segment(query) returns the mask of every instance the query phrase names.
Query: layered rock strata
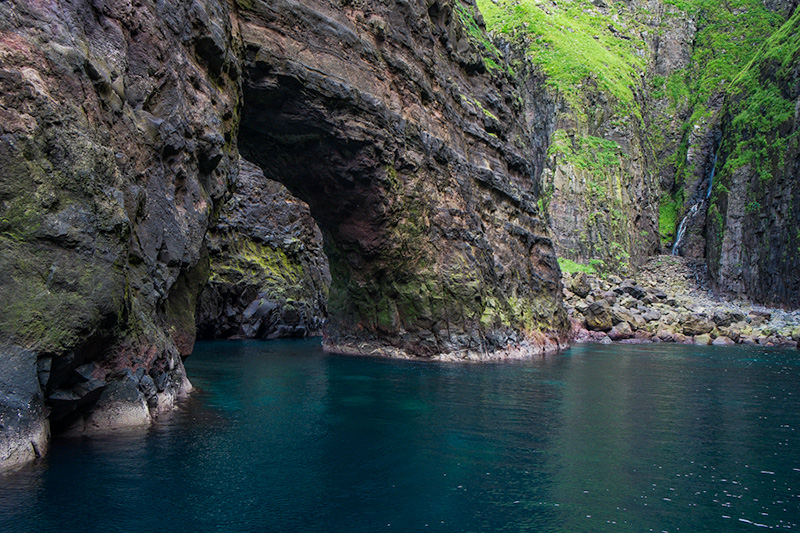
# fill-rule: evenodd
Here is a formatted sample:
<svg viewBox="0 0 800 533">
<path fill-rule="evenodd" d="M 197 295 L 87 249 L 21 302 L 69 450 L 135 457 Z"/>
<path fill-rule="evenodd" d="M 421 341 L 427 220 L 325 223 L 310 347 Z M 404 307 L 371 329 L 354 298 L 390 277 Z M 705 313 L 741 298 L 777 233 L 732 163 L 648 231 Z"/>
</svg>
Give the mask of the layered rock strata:
<svg viewBox="0 0 800 533">
<path fill-rule="evenodd" d="M 0 2 L 0 310 L 0 338 L 8 354 L 27 354 L 18 381 L 32 421 L 4 427 L 4 434 L 40 453 L 47 415 L 54 431 L 95 432 L 118 426 L 146 424 L 190 387 L 181 360 L 191 353 L 196 333 L 197 300 L 211 273 L 212 292 L 221 271 L 209 270 L 257 242 L 268 260 L 255 212 L 278 217 L 256 198 L 252 208 L 223 208 L 239 169 L 238 140 L 249 159 L 307 203 L 322 232 L 332 274 L 326 346 L 333 351 L 464 359 L 524 356 L 552 351 L 566 344 L 569 326 L 561 299 L 558 264 L 537 204 L 537 177 L 546 150 L 528 133 L 542 120 L 535 100 L 522 101 L 505 72 L 488 71 L 482 21 L 473 4 L 444 2 L 335 3 L 322 1 L 142 3 L 123 0 L 63 2 Z M 291 323 L 293 335 L 316 329 L 322 306 L 312 302 L 304 320 Z M 244 190 L 258 172 L 249 168 L 240 184 Z M 316 291 L 325 285 L 324 271 L 311 279 Z M 295 246 L 290 242 L 267 248 L 285 254 Z M 223 224 L 205 240 L 220 213 Z M 257 337 L 270 329 L 251 322 Z M 251 314 L 269 314 L 266 301 Z M 250 297 L 245 288 L 232 310 Z M 43 401 L 38 401 L 31 379 L 41 388 Z M 226 246 L 220 236 L 237 234 Z"/>
<path fill-rule="evenodd" d="M 245 49 L 244 109 L 239 137 L 242 153 L 307 203 L 324 236 L 332 277 L 325 345 L 332 351 L 454 358 L 492 358 L 550 352 L 565 342 L 567 325 L 558 290 L 558 270 L 552 245 L 536 204 L 536 150 L 528 135 L 529 125 L 521 120 L 523 104 L 503 73 L 487 73 L 480 18 L 473 4 L 442 2 L 391 2 L 340 6 L 320 1 L 300 4 L 279 1 L 259 4 L 241 13 L 240 29 Z"/>
<path fill-rule="evenodd" d="M 198 267 L 204 236 L 218 200 L 226 193 L 230 174 L 238 168 L 235 131 L 240 97 L 238 64 L 229 3 L 211 1 L 186 4 L 117 1 L 97 2 L 39 2 L 25 0 L 0 3 L 0 303 L 0 341 L 13 348 L 3 352 L 2 368 L 15 364 L 11 353 L 31 353 L 35 363 L 21 369 L 43 390 L 43 404 L 30 404 L 27 414 L 39 422 L 6 422 L 2 435 L 28 434 L 30 442 L 39 442 L 46 414 L 55 432 L 72 428 L 92 432 L 120 426 L 145 424 L 189 388 L 181 359 L 191 352 L 194 339 L 194 302 L 205 274 Z"/>
</svg>

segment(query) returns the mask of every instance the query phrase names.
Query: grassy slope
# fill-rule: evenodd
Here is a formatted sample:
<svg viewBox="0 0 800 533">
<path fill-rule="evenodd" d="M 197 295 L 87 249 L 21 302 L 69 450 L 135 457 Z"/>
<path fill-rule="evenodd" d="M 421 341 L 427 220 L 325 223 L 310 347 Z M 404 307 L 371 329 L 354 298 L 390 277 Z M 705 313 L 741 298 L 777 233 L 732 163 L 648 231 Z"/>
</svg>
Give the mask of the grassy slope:
<svg viewBox="0 0 800 533">
<path fill-rule="evenodd" d="M 646 66 L 645 44 L 638 37 L 636 24 L 624 11 L 621 3 L 611 4 L 609 14 L 602 14 L 591 2 L 584 0 L 556 3 L 547 1 L 525 0 L 478 0 L 478 5 L 484 16 L 489 31 L 503 35 L 507 40 L 527 43 L 528 56 L 548 75 L 548 81 L 576 110 L 581 111 L 584 103 L 584 83 L 589 79 L 595 82 L 598 89 L 613 98 L 623 110 L 635 110 L 633 86 Z"/>
<path fill-rule="evenodd" d="M 792 122 L 795 112 L 795 101 L 784 91 L 792 75 L 792 70 L 800 60 L 800 9 L 794 15 L 757 48 L 757 53 L 733 81 L 730 93 L 731 132 L 726 135 L 729 146 L 725 147 L 730 154 L 725 167 L 727 173 L 746 164 L 751 165 L 764 182 L 773 178 L 774 162 L 782 166 L 782 157 L 788 144 L 798 133 L 780 134 Z"/>
</svg>

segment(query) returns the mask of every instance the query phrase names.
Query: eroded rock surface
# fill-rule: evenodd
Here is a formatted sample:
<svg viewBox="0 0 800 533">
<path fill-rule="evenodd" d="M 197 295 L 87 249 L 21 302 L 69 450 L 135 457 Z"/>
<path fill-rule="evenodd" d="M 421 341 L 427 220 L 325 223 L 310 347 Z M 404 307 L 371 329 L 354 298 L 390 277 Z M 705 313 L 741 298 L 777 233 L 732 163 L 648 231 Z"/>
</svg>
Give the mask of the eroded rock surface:
<svg viewBox="0 0 800 533">
<path fill-rule="evenodd" d="M 722 126 L 723 132 L 719 162 L 718 186 L 712 195 L 708 226 L 708 260 L 713 282 L 721 290 L 749 296 L 757 301 L 782 305 L 794 309 L 800 307 L 800 42 L 796 39 L 800 29 L 800 10 L 795 9 L 794 15 L 767 41 L 763 50 L 743 73 L 737 92 L 733 95 Z M 786 2 L 777 5 L 787 8 Z"/>
<path fill-rule="evenodd" d="M 50 433 L 43 395 L 37 374 L 36 354 L 20 346 L 0 346 L 0 356 L 2 360 L 0 367 L 0 390 L 4 393 L 0 400 L 0 468 L 13 467 L 40 457 L 46 452 Z"/>
<path fill-rule="evenodd" d="M 217 224 L 207 235 L 210 266 L 209 280 L 198 301 L 197 320 L 199 338 L 257 338 L 320 336 L 325 318 L 330 278 L 327 259 L 323 252 L 322 235 L 310 213 L 307 205 L 291 195 L 284 186 L 266 178 L 261 169 L 241 158 L 239 173 L 235 179 L 233 196 L 223 204 Z"/>
<path fill-rule="evenodd" d="M 472 4 L 422 1 L 351 4 L 321 1 L 142 3 L 124 0 L 60 2 L 16 1 L 0 3 L 0 339 L 32 355 L 54 431 L 92 432 L 148 422 L 190 387 L 181 361 L 192 352 L 198 297 L 210 276 L 217 300 L 207 318 L 238 310 L 258 290 L 242 312 L 241 333 L 271 336 L 273 303 L 284 305 L 277 328 L 291 324 L 291 334 L 310 333 L 318 327 L 323 305 L 314 297 L 295 307 L 298 317 L 286 315 L 294 295 L 278 303 L 246 278 L 244 292 L 219 297 L 229 283 L 214 269 L 256 245 L 260 261 L 269 262 L 270 253 L 291 254 L 318 241 L 267 244 L 256 213 L 294 224 L 259 201 L 242 212 L 230 183 L 239 171 L 238 139 L 247 157 L 304 201 L 322 231 L 332 274 L 326 347 L 341 352 L 466 359 L 527 356 L 552 351 L 566 344 L 569 325 L 561 299 L 558 264 L 537 204 L 537 181 L 546 149 L 527 134 L 546 120 L 535 97 L 520 97 L 506 72 L 487 70 L 481 17 Z M 302 279 L 324 293 L 325 271 Z M 258 173 L 250 168 L 239 185 L 245 190 Z M 233 322 L 212 318 L 214 328 L 230 330 Z M 219 237 L 239 233 L 232 247 Z M 205 240 L 220 214 L 221 225 Z M 221 205 L 233 193 L 229 211 Z"/>
<path fill-rule="evenodd" d="M 182 358 L 190 353 L 194 339 L 194 301 L 204 274 L 196 268 L 214 205 L 227 192 L 229 175 L 236 170 L 235 135 L 239 97 L 238 70 L 228 2 L 146 3 L 123 1 L 38 2 L 22 0 L 0 4 L 0 300 L 0 340 L 35 353 L 47 408 L 55 431 L 76 425 L 127 369 L 149 377 L 134 384 L 140 395 L 154 393 L 168 406 L 187 386 Z"/>
<path fill-rule="evenodd" d="M 443 2 L 398 2 L 337 5 L 323 1 L 295 2 L 256 3 L 241 14 L 240 28 L 245 50 L 244 108 L 239 139 L 243 154 L 307 202 L 324 235 L 332 276 L 326 346 L 333 351 L 455 358 L 507 357 L 552 351 L 565 341 L 567 324 L 558 293 L 558 270 L 552 245 L 536 203 L 535 165 L 542 165 L 543 148 L 533 146 L 526 132 L 531 125 L 521 120 L 523 105 L 503 73 L 488 74 L 479 41 L 468 33 L 462 20 L 465 16 L 480 24 L 473 4 Z"/>
</svg>

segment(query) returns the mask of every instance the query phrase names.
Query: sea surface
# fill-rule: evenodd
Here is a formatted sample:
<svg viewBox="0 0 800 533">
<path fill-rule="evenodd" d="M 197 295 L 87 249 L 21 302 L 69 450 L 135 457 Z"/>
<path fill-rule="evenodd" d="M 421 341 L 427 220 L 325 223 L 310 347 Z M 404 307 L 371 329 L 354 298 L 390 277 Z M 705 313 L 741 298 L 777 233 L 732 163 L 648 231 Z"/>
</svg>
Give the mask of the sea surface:
<svg viewBox="0 0 800 533">
<path fill-rule="evenodd" d="M 477 531 L 755 531 L 800 528 L 800 351 L 736 347 L 581 345 L 555 357 L 514 363 L 447 364 L 336 356 L 323 353 L 317 340 L 199 343 L 186 365 L 196 391 L 173 414 L 161 418 L 153 428 L 91 439 L 55 439 L 47 459 L 0 478 L 0 531 L 268 531 L 272 532 Z"/>
</svg>

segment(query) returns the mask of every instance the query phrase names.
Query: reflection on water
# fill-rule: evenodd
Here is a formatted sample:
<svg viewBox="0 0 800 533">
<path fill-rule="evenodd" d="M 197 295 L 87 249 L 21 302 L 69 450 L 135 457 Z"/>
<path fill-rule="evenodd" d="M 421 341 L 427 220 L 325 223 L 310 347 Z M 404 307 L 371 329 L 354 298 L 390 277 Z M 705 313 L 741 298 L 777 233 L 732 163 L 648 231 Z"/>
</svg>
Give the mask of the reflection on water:
<svg viewBox="0 0 800 533">
<path fill-rule="evenodd" d="M 56 440 L 47 460 L 0 478 L 0 531 L 177 530 L 361 531 L 438 529 L 451 531 L 750 530 L 763 526 L 787 530 L 800 524 L 800 437 L 800 366 L 797 352 L 736 347 L 655 346 L 581 346 L 547 360 L 481 365 L 459 365 L 328 356 L 312 341 L 258 343 L 201 343 L 186 365 L 197 391 L 177 412 L 162 418 L 154 428 L 101 439 Z"/>
</svg>

